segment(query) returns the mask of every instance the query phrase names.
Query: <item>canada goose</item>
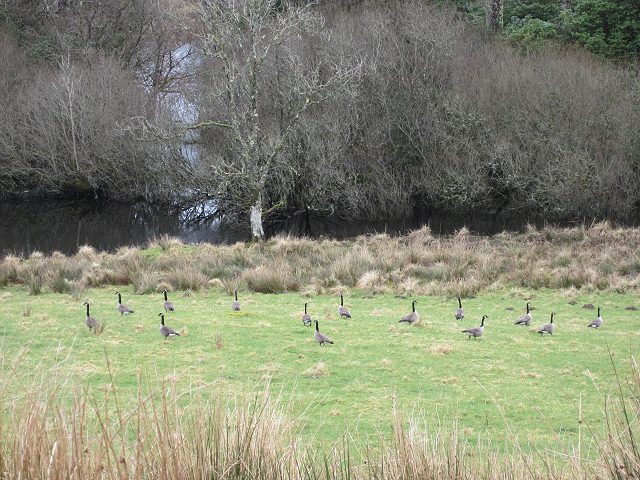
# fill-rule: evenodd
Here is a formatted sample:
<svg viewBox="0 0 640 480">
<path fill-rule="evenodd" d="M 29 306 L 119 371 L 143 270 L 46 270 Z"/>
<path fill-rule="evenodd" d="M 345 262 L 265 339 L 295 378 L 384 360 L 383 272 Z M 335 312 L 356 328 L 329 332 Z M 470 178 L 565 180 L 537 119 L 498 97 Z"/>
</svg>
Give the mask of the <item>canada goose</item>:
<svg viewBox="0 0 640 480">
<path fill-rule="evenodd" d="M 307 312 L 307 303 L 305 303 L 304 306 L 304 313 L 301 318 L 302 318 L 302 321 L 305 326 L 310 326 L 312 322 L 312 318 L 311 317 Z"/>
<path fill-rule="evenodd" d="M 475 339 L 482 336 L 484 332 L 484 322 L 486 318 L 489 318 L 485 315 L 483 315 L 480 326 L 462 330 L 462 333 L 467 333 L 469 340 L 472 336 Z"/>
<path fill-rule="evenodd" d="M 232 304 L 232 310 L 235 311 L 240 311 L 240 304 L 238 300 L 238 292 L 236 289 L 234 293 L 235 295 L 235 299 L 233 303 Z"/>
<path fill-rule="evenodd" d="M 85 323 L 89 330 L 95 332 L 98 326 L 98 324 L 97 320 L 90 316 L 90 307 L 88 302 L 83 302 L 86 307 L 86 318 Z"/>
<path fill-rule="evenodd" d="M 531 303 L 527 302 L 526 307 L 526 314 L 523 315 L 518 318 L 514 323 L 514 324 L 519 325 L 529 326 L 531 321 L 532 321 L 532 316 L 530 313 L 530 304 Z"/>
<path fill-rule="evenodd" d="M 419 315 L 416 311 L 415 303 L 416 305 L 417 301 L 414 300 L 413 302 L 412 300 L 412 312 L 402 317 L 402 319 L 398 322 L 400 323 L 407 322 L 405 323 L 413 324 L 418 323 L 420 319 Z"/>
<path fill-rule="evenodd" d="M 340 296 L 341 298 L 341 302 L 339 307 L 338 308 L 338 312 L 341 318 L 351 318 L 351 315 L 349 311 L 343 304 L 343 295 L 341 292 Z"/>
<path fill-rule="evenodd" d="M 458 301 L 459 307 L 456 311 L 455 314 L 455 319 L 458 320 L 462 320 L 464 317 L 464 312 L 461 301 L 461 297 L 458 297 Z"/>
<path fill-rule="evenodd" d="M 120 316 L 127 315 L 135 312 L 131 309 L 122 303 L 121 299 L 121 295 L 120 292 L 115 292 L 118 296 L 118 302 L 117 309 L 121 314 L 122 315 Z"/>
<path fill-rule="evenodd" d="M 538 330 L 538 333 L 542 335 L 546 333 L 553 335 L 554 329 L 555 331 L 555 326 L 553 322 L 555 314 L 556 313 L 551 313 L 551 316 L 550 323 L 546 324 Z"/>
<path fill-rule="evenodd" d="M 161 325 L 159 329 L 160 333 L 165 339 L 171 337 L 176 336 L 180 336 L 180 334 L 164 324 L 164 313 L 160 313 L 159 315 L 161 318 Z"/>
<path fill-rule="evenodd" d="M 174 306 L 172 302 L 168 301 L 167 292 L 166 290 L 163 290 L 164 298 L 164 306 L 165 312 L 174 312 L 175 310 Z"/>
<path fill-rule="evenodd" d="M 335 343 L 327 336 L 319 331 L 318 320 L 315 320 L 315 324 L 316 328 L 315 330 L 314 337 L 315 341 L 319 343 L 321 347 L 322 346 L 326 343 L 333 344 Z"/>
<path fill-rule="evenodd" d="M 600 305 L 598 308 L 598 315 L 596 319 L 591 322 L 588 326 L 589 328 L 593 328 L 598 329 L 602 326 L 603 322 L 603 317 L 602 319 L 601 312 L 602 308 Z"/>
</svg>

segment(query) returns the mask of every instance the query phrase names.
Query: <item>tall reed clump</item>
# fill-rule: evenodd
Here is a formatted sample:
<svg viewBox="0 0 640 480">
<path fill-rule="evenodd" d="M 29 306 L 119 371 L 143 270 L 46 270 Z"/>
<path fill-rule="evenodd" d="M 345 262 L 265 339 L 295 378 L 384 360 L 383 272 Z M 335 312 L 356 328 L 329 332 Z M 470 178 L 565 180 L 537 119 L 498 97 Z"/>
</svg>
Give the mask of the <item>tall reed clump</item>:
<svg viewBox="0 0 640 480">
<path fill-rule="evenodd" d="M 47 279 L 48 273 L 48 266 L 46 260 L 39 252 L 35 252 L 31 257 L 20 264 L 17 277 L 23 283 L 28 287 L 30 295 L 39 295 Z"/>
</svg>

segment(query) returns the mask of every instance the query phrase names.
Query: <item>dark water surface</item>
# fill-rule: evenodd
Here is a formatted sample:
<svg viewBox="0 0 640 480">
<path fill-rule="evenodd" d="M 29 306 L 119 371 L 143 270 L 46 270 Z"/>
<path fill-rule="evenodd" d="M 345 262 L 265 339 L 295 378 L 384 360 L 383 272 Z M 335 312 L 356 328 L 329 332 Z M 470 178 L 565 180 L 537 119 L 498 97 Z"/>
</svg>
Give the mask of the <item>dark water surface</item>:
<svg viewBox="0 0 640 480">
<path fill-rule="evenodd" d="M 48 253 L 55 251 L 72 254 L 82 245 L 90 245 L 99 250 L 114 250 L 122 246 L 143 245 L 153 238 L 165 234 L 177 237 L 188 243 L 207 242 L 218 244 L 249 240 L 249 230 L 226 229 L 216 220 L 198 221 L 198 213 L 207 213 L 207 206 L 201 206 L 198 211 L 170 212 L 166 209 L 145 204 L 95 203 L 89 202 L 42 202 L 0 203 L 0 254 L 13 253 L 26 255 L 33 251 Z M 541 226 L 544 221 L 522 217 L 508 217 L 492 215 L 453 215 L 440 212 L 426 212 L 413 218 L 370 222 L 349 222 L 329 219 L 299 218 L 270 226 L 265 230 L 268 236 L 284 233 L 314 237 L 324 236 L 343 239 L 366 233 L 385 232 L 392 235 L 399 234 L 426 224 L 437 234 L 450 234 L 465 226 L 475 234 L 490 235 L 504 231 L 522 231 L 529 222 Z"/>
</svg>

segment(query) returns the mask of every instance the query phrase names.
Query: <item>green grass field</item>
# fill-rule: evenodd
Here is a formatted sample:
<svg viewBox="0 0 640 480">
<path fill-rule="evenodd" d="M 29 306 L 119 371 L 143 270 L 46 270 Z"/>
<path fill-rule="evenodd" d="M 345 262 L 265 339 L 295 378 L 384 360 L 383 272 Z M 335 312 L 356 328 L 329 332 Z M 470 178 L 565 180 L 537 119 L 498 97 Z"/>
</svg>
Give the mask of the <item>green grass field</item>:
<svg viewBox="0 0 640 480">
<path fill-rule="evenodd" d="M 299 418 L 302 434 L 327 444 L 339 438 L 346 430 L 355 435 L 389 434 L 395 407 L 407 417 L 425 418 L 431 425 L 452 426 L 455 420 L 468 440 L 484 439 L 500 447 L 511 443 L 509 428 L 521 443 L 540 449 L 558 449 L 578 442 L 580 404 L 585 425 L 599 432 L 603 426 L 604 397 L 615 385 L 609 347 L 621 374 L 628 372 L 629 358 L 640 350 L 640 311 L 624 310 L 638 300 L 633 295 L 604 293 L 571 295 L 560 291 L 501 290 L 465 300 L 466 319 L 454 321 L 455 298 L 417 297 L 422 326 L 416 327 L 397 323 L 400 317 L 410 311 L 411 299 L 351 292 L 345 299 L 354 319 L 338 319 L 339 296 L 272 295 L 240 292 L 242 312 L 231 312 L 231 296 L 216 290 L 171 293 L 177 311 L 166 315 L 166 325 L 186 331 L 184 336 L 164 341 L 158 331 L 162 294 L 133 295 L 131 287 L 122 287 L 123 301 L 136 312 L 121 318 L 116 309 L 115 286 L 87 290 L 78 302 L 66 294 L 47 293 L 30 297 L 25 287 L 11 286 L 0 289 L 0 351 L 5 370 L 12 363 L 21 382 L 28 382 L 44 370 L 51 382 L 64 381 L 98 391 L 111 383 L 105 357 L 106 350 L 121 398 L 134 398 L 139 375 L 151 383 L 164 379 L 173 388 L 227 396 L 262 390 L 268 382 L 272 392 L 280 394 L 292 417 Z M 532 301 L 535 326 L 547 323 L 551 311 L 557 312 L 555 336 L 540 338 L 532 328 L 514 326 L 512 321 L 522 313 L 527 300 Z M 320 320 L 320 329 L 336 342 L 323 348 L 313 341 L 313 327 L 304 327 L 299 317 L 307 300 L 311 316 Z M 92 316 L 107 324 L 103 335 L 90 334 L 84 324 L 84 298 L 92 301 Z M 460 329 L 478 325 L 482 314 L 488 315 L 484 339 L 469 341 Z M 585 302 L 603 306 L 604 327 L 598 332 L 586 327 L 597 314 L 581 307 Z M 216 334 L 222 335 L 222 348 L 216 348 Z M 582 428 L 584 439 L 591 438 L 587 428 Z"/>
</svg>

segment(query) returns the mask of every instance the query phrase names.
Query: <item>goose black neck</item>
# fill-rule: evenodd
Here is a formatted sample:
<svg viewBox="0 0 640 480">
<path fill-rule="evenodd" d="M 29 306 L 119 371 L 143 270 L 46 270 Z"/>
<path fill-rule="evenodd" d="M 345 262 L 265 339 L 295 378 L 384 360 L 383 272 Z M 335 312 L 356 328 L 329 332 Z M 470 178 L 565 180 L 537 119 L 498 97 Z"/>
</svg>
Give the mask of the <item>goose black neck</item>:
<svg viewBox="0 0 640 480">
<path fill-rule="evenodd" d="M 550 323 L 553 324 L 553 320 L 554 320 L 555 313 L 553 313 L 552 312 L 551 317 Z"/>
<path fill-rule="evenodd" d="M 340 295 L 341 299 L 341 304 L 339 305 L 343 306 L 343 295 L 342 294 Z"/>
<path fill-rule="evenodd" d="M 319 331 L 318 321 L 316 319 L 315 323 L 316 331 Z"/>
<path fill-rule="evenodd" d="M 484 323 L 486 316 L 483 316 L 481 322 L 481 327 L 484 326 Z"/>
<path fill-rule="evenodd" d="M 530 306 L 528 302 L 526 305 L 526 310 L 527 314 L 530 313 Z"/>
<path fill-rule="evenodd" d="M 121 301 L 121 295 L 118 291 L 118 302 L 119 304 L 123 303 Z"/>
<path fill-rule="evenodd" d="M 164 293 L 164 300 L 167 301 L 168 301 L 167 292 L 167 291 L 162 292 Z"/>
<path fill-rule="evenodd" d="M 461 299 L 462 298 L 458 297 L 459 308 L 462 308 Z"/>
<path fill-rule="evenodd" d="M 236 302 L 238 299 L 238 295 L 237 290 L 234 292 L 235 298 L 234 296 Z"/>
<path fill-rule="evenodd" d="M 415 306 L 416 302 L 414 300 L 412 303 L 412 310 L 415 314 L 416 309 Z"/>
<path fill-rule="evenodd" d="M 307 303 L 305 303 L 304 306 L 304 313 L 307 314 Z"/>
<path fill-rule="evenodd" d="M 90 315 L 89 311 L 90 307 L 88 303 L 86 306 L 86 315 L 89 316 L 90 316 Z"/>
<path fill-rule="evenodd" d="M 161 325 L 165 326 L 164 325 L 164 314 L 162 314 L 160 315 L 161 319 Z"/>
<path fill-rule="evenodd" d="M 598 307 L 598 317 L 602 316 L 601 315 L 601 307 Z"/>
</svg>

